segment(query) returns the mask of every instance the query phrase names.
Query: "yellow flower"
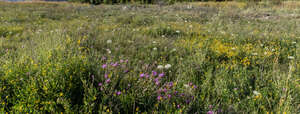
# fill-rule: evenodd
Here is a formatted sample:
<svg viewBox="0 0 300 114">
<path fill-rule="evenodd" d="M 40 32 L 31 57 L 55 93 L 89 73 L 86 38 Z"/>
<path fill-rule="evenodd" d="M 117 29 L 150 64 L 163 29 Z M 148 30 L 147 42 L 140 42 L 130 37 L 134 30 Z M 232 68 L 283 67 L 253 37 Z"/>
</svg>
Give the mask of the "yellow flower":
<svg viewBox="0 0 300 114">
<path fill-rule="evenodd" d="M 138 108 L 137 106 L 136 111 L 139 111 L 139 107 Z"/>
</svg>

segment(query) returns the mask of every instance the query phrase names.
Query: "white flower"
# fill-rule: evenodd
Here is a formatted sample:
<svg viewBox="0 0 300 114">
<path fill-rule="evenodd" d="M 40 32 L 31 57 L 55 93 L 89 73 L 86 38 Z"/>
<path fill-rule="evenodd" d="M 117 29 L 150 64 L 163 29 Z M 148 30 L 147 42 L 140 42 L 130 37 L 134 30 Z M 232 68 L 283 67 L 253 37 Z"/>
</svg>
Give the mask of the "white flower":
<svg viewBox="0 0 300 114">
<path fill-rule="evenodd" d="M 162 35 L 163 39 L 165 36 L 166 35 Z"/>
<path fill-rule="evenodd" d="M 176 33 L 180 33 L 180 31 L 178 30 L 176 30 Z"/>
<path fill-rule="evenodd" d="M 176 48 L 175 48 L 171 50 L 171 52 L 175 52 L 176 50 Z"/>
<path fill-rule="evenodd" d="M 252 53 L 252 55 L 256 56 L 257 55 L 259 54 L 257 53 Z"/>
<path fill-rule="evenodd" d="M 294 59 L 294 57 L 292 56 L 288 56 L 288 59 Z"/>
<path fill-rule="evenodd" d="M 237 49 L 233 47 L 233 48 L 230 49 L 235 50 Z"/>
<path fill-rule="evenodd" d="M 190 25 L 189 24 L 189 28 L 192 28 L 194 26 Z"/>
<path fill-rule="evenodd" d="M 190 86 L 188 84 L 184 84 L 184 87 L 188 88 Z"/>
<path fill-rule="evenodd" d="M 270 50 L 273 52 L 276 50 L 274 49 Z"/>
<path fill-rule="evenodd" d="M 152 49 L 155 51 L 158 49 L 155 47 Z"/>
<path fill-rule="evenodd" d="M 296 42 L 292 42 L 292 44 L 296 44 Z"/>
<path fill-rule="evenodd" d="M 112 40 L 107 40 L 107 44 L 113 43 L 112 42 Z"/>
<path fill-rule="evenodd" d="M 155 44 L 158 42 L 154 41 L 151 43 Z"/>
<path fill-rule="evenodd" d="M 111 51 L 110 49 L 106 49 L 106 50 L 110 55 Z"/>
<path fill-rule="evenodd" d="M 162 65 L 158 65 L 157 68 L 159 69 L 163 69 L 165 67 Z"/>
<path fill-rule="evenodd" d="M 257 91 L 253 91 L 253 94 L 257 96 L 258 95 L 259 95 L 261 94 Z"/>
<path fill-rule="evenodd" d="M 166 64 L 165 67 L 167 69 L 171 68 L 171 64 Z"/>
</svg>

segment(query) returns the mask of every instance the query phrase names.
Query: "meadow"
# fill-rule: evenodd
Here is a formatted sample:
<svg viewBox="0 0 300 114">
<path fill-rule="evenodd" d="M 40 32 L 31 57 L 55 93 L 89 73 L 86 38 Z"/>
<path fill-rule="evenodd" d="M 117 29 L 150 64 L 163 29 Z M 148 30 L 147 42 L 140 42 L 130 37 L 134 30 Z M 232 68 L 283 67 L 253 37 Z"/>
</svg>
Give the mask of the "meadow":
<svg viewBox="0 0 300 114">
<path fill-rule="evenodd" d="M 188 113 L 207 114 L 238 113 L 283 113 L 291 114 L 300 113 L 300 16 L 300 2 L 291 2 L 284 2 L 280 5 L 269 4 L 264 2 L 257 3 L 231 2 L 205 2 L 177 3 L 170 5 L 148 5 L 134 4 L 112 5 L 95 5 L 72 3 L 23 2 L 17 3 L 0 2 L 0 113 L 138 113 Z"/>
</svg>

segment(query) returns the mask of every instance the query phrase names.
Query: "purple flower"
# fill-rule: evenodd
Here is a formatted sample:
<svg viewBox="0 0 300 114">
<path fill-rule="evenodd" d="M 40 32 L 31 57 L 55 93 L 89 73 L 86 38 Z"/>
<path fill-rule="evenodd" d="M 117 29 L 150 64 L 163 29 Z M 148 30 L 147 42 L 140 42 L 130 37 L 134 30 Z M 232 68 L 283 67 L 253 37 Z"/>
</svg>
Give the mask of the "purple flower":
<svg viewBox="0 0 300 114">
<path fill-rule="evenodd" d="M 103 56 L 101 59 L 104 60 L 108 59 L 107 58 Z"/>
<path fill-rule="evenodd" d="M 108 83 L 112 82 L 111 81 L 109 78 L 104 82 Z"/>
<path fill-rule="evenodd" d="M 141 75 L 140 73 L 140 78 L 142 78 L 146 75 L 143 73 Z"/>
<path fill-rule="evenodd" d="M 180 108 L 180 105 L 178 103 L 177 108 Z"/>
<path fill-rule="evenodd" d="M 118 66 L 118 62 L 114 63 L 110 64 L 114 67 Z"/>
<path fill-rule="evenodd" d="M 156 76 L 157 74 L 157 72 L 156 71 L 152 71 L 152 76 Z"/>
<path fill-rule="evenodd" d="M 126 59 L 125 62 L 128 63 L 128 59 Z"/>
<path fill-rule="evenodd" d="M 177 95 L 178 91 L 176 91 L 175 90 L 174 95 Z"/>
<path fill-rule="evenodd" d="M 190 82 L 189 85 L 190 86 L 192 86 L 194 84 Z"/>
<path fill-rule="evenodd" d="M 207 112 L 207 114 L 214 114 L 214 112 L 210 110 L 210 111 Z"/>
<path fill-rule="evenodd" d="M 189 104 L 190 102 L 190 100 L 186 100 L 186 103 Z"/>
<path fill-rule="evenodd" d="M 102 86 L 104 84 L 100 83 L 99 82 L 98 86 Z"/>
<path fill-rule="evenodd" d="M 167 90 L 165 87 L 163 90 L 166 94 Z"/>
<path fill-rule="evenodd" d="M 108 75 L 106 74 L 104 76 L 106 80 L 108 77 Z"/>
<path fill-rule="evenodd" d="M 115 95 L 121 95 L 121 92 L 119 91 L 115 93 L 117 94 Z"/>
<path fill-rule="evenodd" d="M 161 83 L 158 81 L 154 83 L 157 85 L 159 85 Z"/>
<path fill-rule="evenodd" d="M 157 82 L 159 81 L 159 78 L 155 78 L 154 81 Z"/>
<path fill-rule="evenodd" d="M 158 95 L 157 100 L 162 100 L 162 98 L 163 97 L 159 96 Z"/>
<path fill-rule="evenodd" d="M 121 58 L 120 63 L 123 63 L 125 61 L 122 59 Z"/>
<path fill-rule="evenodd" d="M 107 66 L 107 64 L 103 64 L 102 67 L 104 70 Z"/>
<path fill-rule="evenodd" d="M 163 77 L 164 75 L 164 73 L 160 73 L 159 76 L 159 77 Z"/>
<path fill-rule="evenodd" d="M 149 78 L 149 75 L 147 73 L 145 77 L 148 78 Z"/>
<path fill-rule="evenodd" d="M 181 98 L 182 97 L 186 95 L 183 93 L 180 94 Z"/>
<path fill-rule="evenodd" d="M 125 70 L 124 73 L 128 73 L 129 71 L 130 70 Z"/>
<path fill-rule="evenodd" d="M 193 88 L 197 88 L 196 84 L 195 86 L 194 84 Z"/>
<path fill-rule="evenodd" d="M 169 82 L 169 87 L 173 87 L 173 82 Z"/>
<path fill-rule="evenodd" d="M 169 94 L 167 95 L 170 100 L 171 96 L 171 95 Z"/>
</svg>

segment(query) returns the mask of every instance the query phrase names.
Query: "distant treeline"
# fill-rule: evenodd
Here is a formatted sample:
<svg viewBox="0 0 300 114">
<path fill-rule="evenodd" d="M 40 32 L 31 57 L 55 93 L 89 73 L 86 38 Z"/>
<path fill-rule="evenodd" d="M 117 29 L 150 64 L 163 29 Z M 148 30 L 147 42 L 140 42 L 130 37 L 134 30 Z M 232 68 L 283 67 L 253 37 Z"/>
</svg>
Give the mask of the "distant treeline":
<svg viewBox="0 0 300 114">
<path fill-rule="evenodd" d="M 269 0 L 71 0 L 68 1 L 79 2 L 95 4 L 116 4 L 129 3 L 133 3 L 150 4 L 170 4 L 178 2 L 193 2 L 200 1 L 204 2 L 213 1 L 217 2 L 228 1 L 238 1 L 251 2 L 268 1 Z M 283 0 L 270 0 L 269 1 L 285 1 Z"/>
</svg>

